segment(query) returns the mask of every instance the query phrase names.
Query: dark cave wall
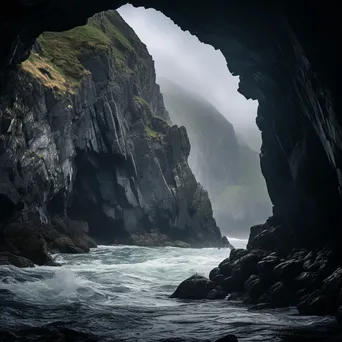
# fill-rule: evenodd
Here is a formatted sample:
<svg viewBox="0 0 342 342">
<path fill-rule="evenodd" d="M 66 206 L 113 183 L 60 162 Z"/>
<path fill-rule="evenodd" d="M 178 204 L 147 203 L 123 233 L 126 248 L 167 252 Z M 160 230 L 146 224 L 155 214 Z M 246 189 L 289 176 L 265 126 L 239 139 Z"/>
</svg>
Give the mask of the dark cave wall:
<svg viewBox="0 0 342 342">
<path fill-rule="evenodd" d="M 262 132 L 261 167 L 267 183 L 276 218 L 293 236 L 301 244 L 320 244 L 339 239 L 341 200 L 339 192 L 342 184 L 341 165 L 341 135 L 342 129 L 339 116 L 340 106 L 338 102 L 336 85 L 337 71 L 336 35 L 338 31 L 337 22 L 336 1 L 325 1 L 323 5 L 304 0 L 299 3 L 294 1 L 232 1 L 228 3 L 221 1 L 213 1 L 208 4 L 177 1 L 162 1 L 147 0 L 130 2 L 136 6 L 152 7 L 162 11 L 184 29 L 196 35 L 202 41 L 220 49 L 226 58 L 229 70 L 240 77 L 239 91 L 248 98 L 259 99 L 257 123 Z M 12 3 L 12 12 L 1 10 L 1 32 L 7 33 L 1 37 L 0 68 L 3 91 L 8 74 L 26 54 L 38 34 L 46 30 L 63 30 L 84 23 L 87 17 L 101 10 L 120 7 L 126 1 L 102 0 L 85 4 L 79 0 L 59 1 L 25 0 Z"/>
</svg>

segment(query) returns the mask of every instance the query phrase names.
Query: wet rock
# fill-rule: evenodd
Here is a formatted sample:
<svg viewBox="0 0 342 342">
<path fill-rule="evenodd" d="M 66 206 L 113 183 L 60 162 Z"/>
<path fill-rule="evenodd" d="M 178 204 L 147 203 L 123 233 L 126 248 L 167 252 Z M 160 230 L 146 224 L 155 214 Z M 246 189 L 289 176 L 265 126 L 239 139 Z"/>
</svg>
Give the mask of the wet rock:
<svg viewBox="0 0 342 342">
<path fill-rule="evenodd" d="M 320 284 L 318 280 L 318 274 L 313 272 L 302 272 L 295 278 L 292 285 L 295 290 L 304 289 L 309 289 L 313 290 L 319 287 Z"/>
<path fill-rule="evenodd" d="M 238 340 L 236 336 L 234 335 L 228 334 L 230 335 L 227 335 L 216 340 L 215 342 L 238 342 Z"/>
<path fill-rule="evenodd" d="M 258 248 L 270 251 L 274 250 L 276 246 L 276 238 L 274 234 L 274 230 L 263 230 L 258 234 L 254 237 L 255 238 L 249 240 L 248 247 L 249 250 L 253 249 Z"/>
<path fill-rule="evenodd" d="M 342 306 L 340 306 L 339 308 L 338 306 L 336 317 L 337 322 L 341 324 L 342 324 Z"/>
<path fill-rule="evenodd" d="M 229 301 L 242 301 L 246 300 L 247 296 L 246 298 L 246 293 L 240 292 L 235 292 L 228 294 L 227 299 Z"/>
<path fill-rule="evenodd" d="M 24 257 L 30 260 L 37 265 L 43 265 L 52 260 L 51 256 L 48 251 L 47 245 L 42 233 L 43 229 L 49 230 L 49 226 L 36 221 L 15 221 L 10 223 L 4 228 L 2 232 L 3 236 L 3 240 L 8 244 L 12 246 L 17 252 L 16 254 L 19 254 Z"/>
<path fill-rule="evenodd" d="M 283 281 L 291 280 L 293 279 L 300 274 L 302 270 L 302 265 L 298 262 L 293 260 L 289 260 L 281 263 L 275 267 L 273 272 L 276 279 Z"/>
<path fill-rule="evenodd" d="M 216 284 L 221 285 L 223 284 L 225 277 L 224 275 L 220 274 L 218 274 L 212 281 Z"/>
<path fill-rule="evenodd" d="M 327 315 L 334 314 L 334 313 L 336 309 L 328 296 L 320 294 L 319 291 L 315 291 L 304 299 L 297 307 L 300 314 L 305 315 Z"/>
<path fill-rule="evenodd" d="M 233 262 L 240 259 L 245 256 L 251 253 L 248 250 L 244 249 L 233 249 L 232 251 L 231 249 L 229 260 L 231 262 Z"/>
<path fill-rule="evenodd" d="M 230 293 L 237 292 L 242 290 L 240 286 L 236 282 L 234 278 L 232 277 L 227 277 L 222 281 L 221 285 L 224 290 L 228 293 Z"/>
<path fill-rule="evenodd" d="M 272 309 L 275 307 L 272 304 L 268 303 L 261 303 L 254 305 L 248 308 L 248 311 L 258 311 L 263 310 Z"/>
<path fill-rule="evenodd" d="M 183 241 L 177 240 L 172 242 L 173 246 L 173 247 L 184 248 L 191 248 L 191 245 L 190 244 Z"/>
<path fill-rule="evenodd" d="M 208 279 L 202 276 L 198 275 L 194 275 L 189 278 L 185 280 L 179 285 L 175 291 L 169 298 L 192 299 L 204 299 L 208 298 L 208 295 L 215 287 L 214 283 Z"/>
<path fill-rule="evenodd" d="M 282 282 L 278 282 L 276 283 L 270 287 L 269 294 L 270 303 L 275 307 L 286 307 L 290 305 L 291 303 L 291 296 L 289 291 L 285 284 Z"/>
<path fill-rule="evenodd" d="M 75 246 L 74 242 L 67 236 L 63 235 L 57 238 L 50 243 L 49 242 L 48 249 L 53 253 L 67 253 L 74 254 L 85 253 L 85 250 L 84 250 L 79 247 Z"/>
<path fill-rule="evenodd" d="M 0 265 L 12 265 L 21 268 L 30 268 L 35 267 L 34 263 L 30 260 L 24 257 L 19 256 L 4 252 L 0 252 Z"/>
<path fill-rule="evenodd" d="M 216 287 L 208 293 L 207 298 L 212 300 L 219 299 L 223 299 L 227 296 L 227 292 L 223 290 L 220 286 L 218 286 Z"/>
<path fill-rule="evenodd" d="M 267 291 L 267 287 L 264 281 L 263 281 L 256 275 L 251 275 L 244 284 L 244 287 L 247 292 L 249 297 L 252 299 L 257 299 Z"/>
<path fill-rule="evenodd" d="M 209 279 L 212 281 L 214 281 L 215 277 L 218 277 L 216 276 L 220 275 L 220 269 L 221 268 L 217 267 L 213 269 L 212 269 L 209 274 Z"/>
<path fill-rule="evenodd" d="M 337 269 L 330 275 L 330 276 L 325 279 L 324 278 L 322 289 L 324 293 L 336 299 L 338 299 L 339 293 L 342 286 L 342 269 L 341 267 Z"/>
<path fill-rule="evenodd" d="M 230 260 L 229 259 L 225 259 L 222 263 L 220 263 L 219 267 L 220 271 L 225 277 L 229 277 L 230 276 L 232 272 L 233 266 Z"/>
<path fill-rule="evenodd" d="M 269 256 L 265 258 L 258 262 L 257 267 L 259 273 L 261 277 L 265 279 L 269 279 L 272 278 L 274 268 L 278 265 L 280 261 L 278 257 L 273 256 Z"/>
</svg>

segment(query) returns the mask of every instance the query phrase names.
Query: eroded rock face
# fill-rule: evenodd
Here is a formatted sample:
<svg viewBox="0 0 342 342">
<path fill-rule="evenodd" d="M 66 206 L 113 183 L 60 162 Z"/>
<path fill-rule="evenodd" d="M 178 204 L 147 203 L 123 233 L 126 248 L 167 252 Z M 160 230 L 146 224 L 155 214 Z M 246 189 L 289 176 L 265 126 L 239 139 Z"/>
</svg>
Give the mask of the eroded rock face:
<svg viewBox="0 0 342 342">
<path fill-rule="evenodd" d="M 24 233 L 32 234 L 34 226 L 41 227 L 33 245 L 41 247 L 42 255 L 37 255 L 32 251 L 24 251 L 13 235 L 9 238 L 25 256 L 38 264 L 46 264 L 48 252 L 81 253 L 97 245 L 89 236 L 101 243 L 135 243 L 143 245 L 171 245 L 174 240 L 177 246 L 185 247 L 222 246 L 230 243 L 223 239 L 213 217 L 211 204 L 207 193 L 196 180 L 188 164 L 190 145 L 186 130 L 171 123 L 155 78 L 154 63 L 146 48 L 131 29 L 115 11 L 109 11 L 92 17 L 86 27 L 78 27 L 70 31 L 60 33 L 46 32 L 36 42 L 30 56 L 11 77 L 6 93 L 2 98 L 0 111 L 0 220 L 7 238 L 11 233 L 13 225 Z M 18 221 L 14 214 L 21 215 Z"/>
</svg>

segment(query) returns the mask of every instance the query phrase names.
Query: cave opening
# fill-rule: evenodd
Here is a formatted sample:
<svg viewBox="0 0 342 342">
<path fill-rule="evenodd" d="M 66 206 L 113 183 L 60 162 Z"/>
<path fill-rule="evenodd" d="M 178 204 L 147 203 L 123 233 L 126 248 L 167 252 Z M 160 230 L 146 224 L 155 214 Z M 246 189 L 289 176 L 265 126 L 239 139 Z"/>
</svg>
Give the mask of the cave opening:
<svg viewBox="0 0 342 342">
<path fill-rule="evenodd" d="M 265 222 L 270 215 L 272 205 L 268 196 L 265 182 L 260 169 L 259 153 L 261 144 L 261 134 L 255 123 L 257 111 L 257 101 L 248 100 L 238 93 L 238 78 L 231 76 L 227 68 L 226 61 L 222 53 L 211 46 L 200 42 L 196 36 L 184 31 L 162 13 L 153 9 L 138 8 L 131 5 L 125 5 L 117 9 L 119 13 L 146 45 L 155 62 L 156 78 L 172 123 L 186 128 L 190 140 L 191 148 L 189 158 L 189 164 L 196 178 L 209 193 L 215 219 L 223 234 L 235 238 L 248 238 L 250 226 Z"/>
<path fill-rule="evenodd" d="M 336 82 L 337 70 L 335 1 L 327 0 L 324 4 L 307 0 L 243 1 L 219 1 L 190 3 L 182 1 L 131 0 L 134 7 L 154 8 L 205 43 L 221 51 L 232 75 L 239 76 L 238 92 L 246 98 L 258 102 L 256 125 L 261 132 L 260 165 L 272 206 L 272 216 L 263 223 L 252 226 L 247 246 L 225 244 L 211 213 L 207 193 L 196 181 L 187 163 L 190 151 L 189 139 L 184 129 L 171 125 L 161 103 L 160 88 L 155 84 L 154 66 L 145 47 L 113 11 L 127 2 L 119 0 L 82 1 L 78 0 L 15 0 L 9 5 L 16 11 L 0 10 L 0 28 L 8 34 L 0 36 L 0 228 L 0 264 L 30 267 L 38 251 L 46 267 L 18 273 L 9 267 L 2 281 L 0 295 L 19 302 L 6 311 L 0 333 L 11 341 L 14 335 L 26 339 L 56 336 L 61 339 L 95 336 L 100 340 L 111 338 L 158 341 L 173 338 L 222 340 L 221 332 L 227 332 L 250 339 L 260 336 L 266 341 L 283 340 L 340 340 L 341 328 L 321 325 L 336 318 L 314 318 L 321 315 L 335 316 L 342 323 L 341 215 L 342 205 L 342 131 Z M 253 312 L 253 320 L 246 331 L 246 307 L 234 306 L 234 310 L 227 310 L 228 301 L 218 306 L 216 299 L 242 300 L 252 310 L 282 308 L 282 312 Z M 49 215 L 69 215 L 74 234 L 60 234 L 45 218 Z M 30 330 L 18 319 L 16 307 L 20 307 L 20 317 L 44 313 L 45 317 L 33 318 Z M 71 251 L 77 255 L 57 255 L 62 267 L 48 253 Z M 181 299 L 201 299 L 188 305 L 175 300 L 170 304 L 174 297 Z M 83 27 L 95 12 L 100 20 L 92 20 L 92 29 Z M 172 240 L 167 236 L 170 227 L 179 227 Z M 85 255 L 97 242 L 116 246 L 100 246 Z M 221 124 L 215 131 L 214 142 L 218 141 Z M 65 303 L 75 305 L 77 310 L 66 309 Z M 162 235 L 152 229 L 162 224 Z M 302 317 L 293 314 L 292 306 L 297 308 Z M 110 26 L 114 21 L 119 27 L 119 32 Z M 209 168 L 218 177 L 219 168 Z M 13 289 L 23 296 L 12 297 Z M 27 225 L 32 213 L 39 213 Z M 237 337 L 230 335 L 225 339 L 236 341 Z M 43 40 L 34 41 L 45 31 Z M 67 33 L 71 28 L 78 38 Z M 185 279 L 170 297 L 170 292 Z M 190 318 L 187 325 L 180 318 Z M 242 176 L 239 168 L 236 177 Z M 114 41 L 113 49 L 107 48 Z"/>
<path fill-rule="evenodd" d="M 340 221 L 341 198 L 339 194 L 340 184 L 340 152 L 339 123 L 335 109 L 337 105 L 335 76 L 336 58 L 336 45 L 332 39 L 337 31 L 334 13 L 335 1 L 328 1 L 322 8 L 305 1 L 299 3 L 279 1 L 270 4 L 265 2 L 261 5 L 251 2 L 247 4 L 214 2 L 210 7 L 204 4 L 193 9 L 191 4 L 145 1 L 132 1 L 133 6 L 158 9 L 185 30 L 189 30 L 201 40 L 221 50 L 227 61 L 230 72 L 241 77 L 238 91 L 246 97 L 259 101 L 257 124 L 262 133 L 261 167 L 273 206 L 273 213 L 288 231 L 293 231 L 300 244 L 321 244 L 335 242 L 340 236 Z M 11 70 L 27 57 L 27 52 L 38 35 L 44 31 L 62 31 L 85 23 L 89 16 L 109 8 L 120 8 L 126 1 L 103 1 L 80 7 L 76 15 L 73 11 L 65 12 L 65 1 L 46 6 L 49 1 L 27 2 L 16 1 L 2 11 L 2 25 L 8 29 L 9 34 L 2 38 L 1 63 L 2 93 Z M 308 229 L 312 234 L 314 238 L 307 238 Z M 78 0 L 72 2 L 76 8 Z M 317 239 L 321 234 L 324 239 Z"/>
</svg>

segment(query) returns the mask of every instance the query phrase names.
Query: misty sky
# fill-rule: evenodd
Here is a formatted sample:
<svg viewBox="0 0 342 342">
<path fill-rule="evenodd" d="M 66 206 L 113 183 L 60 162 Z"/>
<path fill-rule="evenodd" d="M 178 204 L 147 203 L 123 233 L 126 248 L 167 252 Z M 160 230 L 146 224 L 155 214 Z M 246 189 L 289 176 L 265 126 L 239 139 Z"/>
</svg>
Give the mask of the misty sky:
<svg viewBox="0 0 342 342">
<path fill-rule="evenodd" d="M 139 37 L 146 45 L 155 62 L 157 77 L 164 77 L 180 84 L 203 96 L 215 106 L 234 126 L 255 149 L 259 151 L 260 143 L 260 133 L 257 128 L 255 122 L 257 102 L 251 100 L 247 100 L 237 92 L 238 82 L 238 77 L 233 77 L 228 70 L 225 59 L 219 50 L 215 50 L 212 46 L 201 43 L 197 38 L 188 32 L 184 32 L 162 13 L 152 9 L 136 8 L 130 5 L 125 5 L 118 10 L 122 17 L 134 30 Z"/>
</svg>

